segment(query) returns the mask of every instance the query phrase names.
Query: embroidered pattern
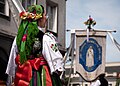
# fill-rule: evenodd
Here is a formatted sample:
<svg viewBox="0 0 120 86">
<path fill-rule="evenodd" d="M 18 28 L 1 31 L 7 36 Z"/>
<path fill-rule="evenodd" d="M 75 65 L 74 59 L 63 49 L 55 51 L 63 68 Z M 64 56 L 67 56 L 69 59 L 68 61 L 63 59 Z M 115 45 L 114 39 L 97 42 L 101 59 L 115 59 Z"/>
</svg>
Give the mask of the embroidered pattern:
<svg viewBox="0 0 120 86">
<path fill-rule="evenodd" d="M 58 50 L 58 45 L 56 44 L 51 44 L 51 46 L 49 47 L 51 47 L 53 51 L 57 52 Z"/>
<path fill-rule="evenodd" d="M 57 41 L 56 37 L 50 32 L 44 33 L 47 35 L 53 40 L 53 38 L 56 42 Z"/>
<path fill-rule="evenodd" d="M 52 39 L 50 40 L 54 40 L 55 42 L 56 43 L 51 43 L 50 47 L 51 47 L 53 51 L 57 52 L 58 50 L 58 46 L 56 42 L 57 42 L 57 40 L 55 36 L 50 32 L 46 32 L 48 33 L 44 33 Z"/>
</svg>

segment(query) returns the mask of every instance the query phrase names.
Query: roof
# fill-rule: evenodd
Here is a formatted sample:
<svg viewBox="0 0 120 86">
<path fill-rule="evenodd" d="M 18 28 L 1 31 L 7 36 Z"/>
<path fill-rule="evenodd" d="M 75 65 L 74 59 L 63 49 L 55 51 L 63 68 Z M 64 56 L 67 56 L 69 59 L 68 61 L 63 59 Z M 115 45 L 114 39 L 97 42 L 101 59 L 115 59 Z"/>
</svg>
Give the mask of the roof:
<svg viewBox="0 0 120 86">
<path fill-rule="evenodd" d="M 111 67 L 120 66 L 120 62 L 107 62 L 106 65 L 106 67 Z"/>
<path fill-rule="evenodd" d="M 111 73 L 115 72 L 120 73 L 120 62 L 107 62 L 106 65 L 105 71 L 109 73 Z"/>
</svg>

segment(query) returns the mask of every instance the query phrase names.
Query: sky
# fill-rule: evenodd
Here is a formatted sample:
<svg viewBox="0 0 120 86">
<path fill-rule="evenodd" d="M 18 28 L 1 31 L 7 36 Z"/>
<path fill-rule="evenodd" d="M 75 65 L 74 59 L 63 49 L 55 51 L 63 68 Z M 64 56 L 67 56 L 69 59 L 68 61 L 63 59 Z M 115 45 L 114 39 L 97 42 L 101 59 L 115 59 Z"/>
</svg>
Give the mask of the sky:
<svg viewBox="0 0 120 86">
<path fill-rule="evenodd" d="M 70 30 L 73 29 L 86 29 L 86 25 L 85 27 L 84 23 L 88 18 L 90 14 L 91 16 L 97 23 L 94 27 L 94 29 L 107 30 L 116 30 L 116 33 L 113 32 L 112 35 L 117 41 L 120 45 L 120 34 L 119 36 L 120 32 L 120 0 L 67 0 L 66 3 L 66 29 Z M 106 43 L 106 62 L 120 62 L 120 52 L 113 43 L 110 38 L 108 34 L 107 36 Z M 68 32 L 66 32 L 66 48 L 70 46 L 70 31 Z"/>
</svg>

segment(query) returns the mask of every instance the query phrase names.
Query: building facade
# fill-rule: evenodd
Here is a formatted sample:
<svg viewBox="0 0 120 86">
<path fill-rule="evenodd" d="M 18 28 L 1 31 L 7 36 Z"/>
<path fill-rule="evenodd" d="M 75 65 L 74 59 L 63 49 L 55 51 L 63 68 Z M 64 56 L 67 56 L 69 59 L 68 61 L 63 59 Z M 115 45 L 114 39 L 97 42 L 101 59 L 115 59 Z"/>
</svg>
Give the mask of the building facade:
<svg viewBox="0 0 120 86">
<path fill-rule="evenodd" d="M 15 36 L 17 35 L 18 28 L 15 21 L 14 20 L 13 15 L 12 17 L 12 12 L 8 9 L 10 8 L 9 6 L 9 2 L 8 4 L 7 0 L 1 0 L 0 3 L 0 80 L 2 81 L 6 81 L 7 75 L 5 73 L 6 68 L 9 57 L 9 55 L 12 44 L 13 41 Z M 47 25 L 48 30 L 49 30 L 55 33 L 58 39 L 59 45 L 60 43 L 60 48 L 61 50 L 65 49 L 65 30 L 66 22 L 65 24 L 66 20 L 66 0 L 20 0 L 21 3 L 25 9 L 30 5 L 36 4 L 40 4 L 44 6 L 47 14 L 49 17 Z"/>
</svg>

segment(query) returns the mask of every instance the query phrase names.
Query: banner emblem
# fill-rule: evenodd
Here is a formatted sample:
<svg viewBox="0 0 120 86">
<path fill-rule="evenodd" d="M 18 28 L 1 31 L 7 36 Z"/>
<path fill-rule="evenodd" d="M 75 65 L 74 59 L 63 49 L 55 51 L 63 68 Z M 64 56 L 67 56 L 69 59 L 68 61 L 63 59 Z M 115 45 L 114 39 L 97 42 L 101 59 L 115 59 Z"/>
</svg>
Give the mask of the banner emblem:
<svg viewBox="0 0 120 86">
<path fill-rule="evenodd" d="M 97 68 L 101 63 L 102 65 L 102 48 L 95 39 L 91 38 L 90 38 L 88 42 L 87 41 L 86 39 L 81 46 L 79 48 L 79 64 L 81 64 L 85 70 L 85 71 L 90 72 L 92 72 L 97 69 Z"/>
</svg>

